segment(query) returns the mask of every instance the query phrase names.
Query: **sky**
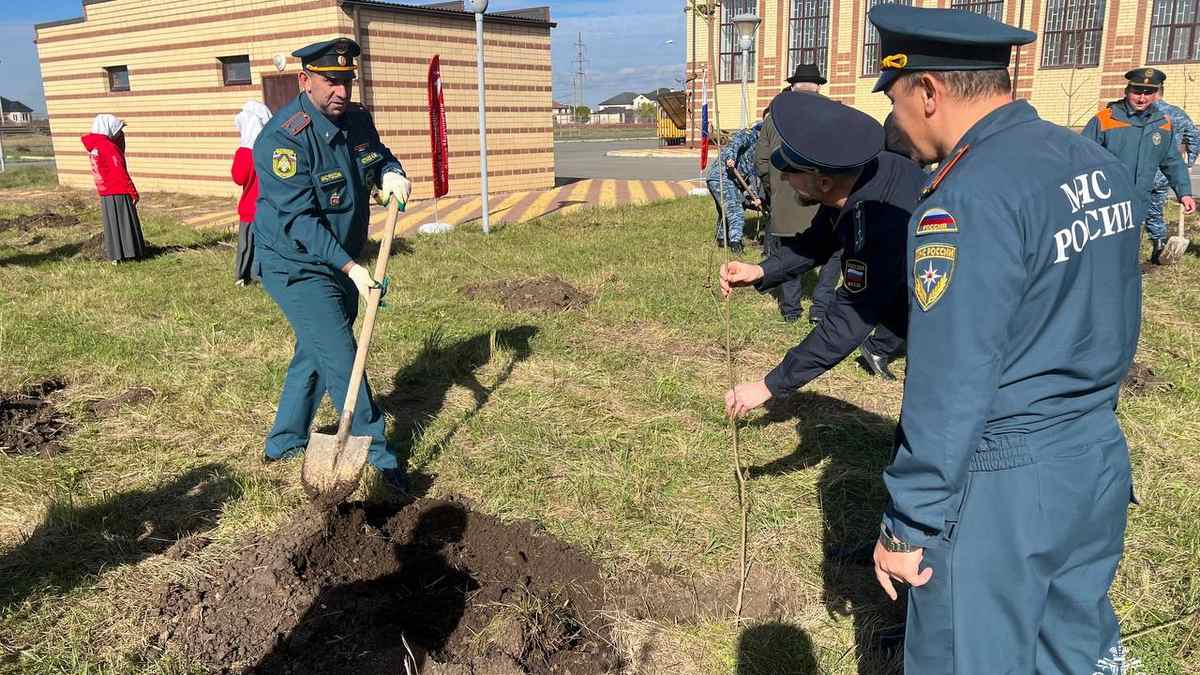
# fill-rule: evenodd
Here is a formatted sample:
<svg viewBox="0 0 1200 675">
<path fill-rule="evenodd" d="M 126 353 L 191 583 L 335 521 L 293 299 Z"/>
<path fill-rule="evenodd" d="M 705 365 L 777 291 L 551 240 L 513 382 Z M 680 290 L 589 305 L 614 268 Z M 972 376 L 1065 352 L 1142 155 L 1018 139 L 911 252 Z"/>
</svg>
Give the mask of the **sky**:
<svg viewBox="0 0 1200 675">
<path fill-rule="evenodd" d="M 599 102 L 625 91 L 644 93 L 660 87 L 679 88 L 684 69 L 685 33 L 683 3 L 678 0 L 639 0 L 633 4 L 612 0 L 490 0 L 489 11 L 549 5 L 552 19 L 559 25 L 552 32 L 553 94 L 555 99 L 568 104 L 572 102 L 577 40 L 582 32 L 586 55 L 584 101 L 593 107 Z M 82 16 L 82 0 L 42 0 L 35 2 L 0 0 L 0 95 L 23 102 L 35 110 L 44 112 L 45 107 L 35 46 L 33 24 Z M 427 4 L 419 0 L 411 0 L 410 4 Z"/>
</svg>

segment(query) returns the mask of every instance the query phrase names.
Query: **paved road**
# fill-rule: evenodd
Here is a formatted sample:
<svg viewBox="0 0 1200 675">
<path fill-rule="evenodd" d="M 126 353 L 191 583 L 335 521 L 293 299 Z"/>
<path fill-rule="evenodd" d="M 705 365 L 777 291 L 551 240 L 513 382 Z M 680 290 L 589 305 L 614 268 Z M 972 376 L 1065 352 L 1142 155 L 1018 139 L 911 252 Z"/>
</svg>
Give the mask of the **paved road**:
<svg viewBox="0 0 1200 675">
<path fill-rule="evenodd" d="M 658 158 L 614 158 L 604 156 L 610 150 L 652 148 L 659 146 L 657 140 L 573 142 L 555 142 L 556 177 L 560 183 L 573 179 L 595 178 L 637 180 L 666 180 L 679 181 L 700 178 L 698 162 L 695 158 L 678 159 Z"/>
</svg>

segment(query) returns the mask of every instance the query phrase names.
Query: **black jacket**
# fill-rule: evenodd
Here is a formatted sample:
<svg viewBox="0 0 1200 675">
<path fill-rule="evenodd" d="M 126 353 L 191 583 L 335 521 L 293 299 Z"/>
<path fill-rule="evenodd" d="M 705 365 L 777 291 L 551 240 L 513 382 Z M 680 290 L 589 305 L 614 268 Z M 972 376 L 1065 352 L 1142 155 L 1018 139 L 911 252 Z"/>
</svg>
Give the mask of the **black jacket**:
<svg viewBox="0 0 1200 675">
<path fill-rule="evenodd" d="M 781 363 L 766 376 L 766 385 L 774 397 L 787 396 L 845 359 L 881 322 L 901 337 L 907 334 L 907 312 L 906 241 L 909 222 L 927 176 L 915 163 L 902 156 L 886 151 L 864 169 L 842 209 L 822 206 L 813 221 L 813 226 L 798 236 L 782 239 L 783 246 L 763 262 L 764 276 L 755 286 L 761 291 L 769 290 L 825 263 L 836 250 L 844 249 L 842 265 L 843 282 L 823 319 L 801 343 L 789 351 Z"/>
</svg>

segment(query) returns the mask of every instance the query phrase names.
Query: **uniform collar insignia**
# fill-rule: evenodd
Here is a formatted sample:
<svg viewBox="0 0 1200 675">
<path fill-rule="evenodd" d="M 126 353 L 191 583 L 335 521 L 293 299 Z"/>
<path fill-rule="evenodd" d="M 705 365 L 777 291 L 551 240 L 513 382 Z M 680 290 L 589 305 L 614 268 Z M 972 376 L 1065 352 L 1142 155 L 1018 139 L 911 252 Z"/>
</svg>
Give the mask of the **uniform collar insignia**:
<svg viewBox="0 0 1200 675">
<path fill-rule="evenodd" d="M 963 146 L 950 158 L 944 162 L 941 167 L 924 189 L 922 193 L 922 198 L 927 197 L 936 191 L 945 178 L 950 174 L 957 164 L 967 153 L 972 147 L 968 144 Z"/>
</svg>

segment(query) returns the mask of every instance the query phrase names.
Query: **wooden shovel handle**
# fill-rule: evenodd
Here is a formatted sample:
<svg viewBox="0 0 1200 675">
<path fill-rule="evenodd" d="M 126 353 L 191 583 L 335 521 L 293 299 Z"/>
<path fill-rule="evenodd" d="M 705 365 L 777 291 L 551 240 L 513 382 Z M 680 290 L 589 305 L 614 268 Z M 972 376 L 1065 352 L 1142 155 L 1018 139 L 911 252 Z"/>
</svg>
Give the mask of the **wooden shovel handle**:
<svg viewBox="0 0 1200 675">
<path fill-rule="evenodd" d="M 1186 215 L 1181 206 L 1180 211 L 1178 226 L 1178 237 L 1184 238 L 1186 233 L 1185 224 Z"/>
<path fill-rule="evenodd" d="M 340 419 L 335 443 L 340 447 L 345 443 L 350 434 L 353 415 L 361 383 L 363 378 L 367 356 L 382 292 L 378 286 L 369 290 L 366 312 L 358 340 L 356 354 Z M 385 226 L 373 277 L 378 283 L 382 283 L 387 267 L 399 213 L 402 207 L 394 196 L 389 202 Z"/>
</svg>

